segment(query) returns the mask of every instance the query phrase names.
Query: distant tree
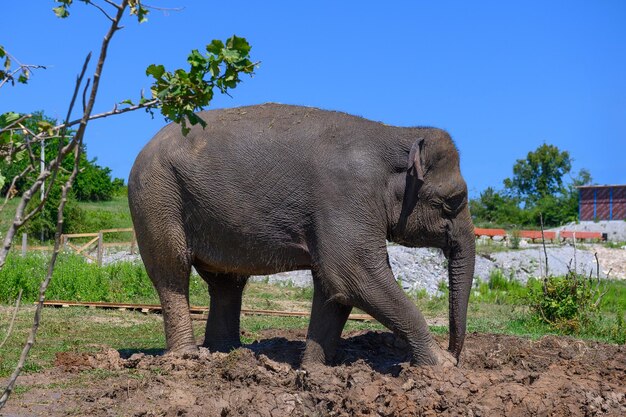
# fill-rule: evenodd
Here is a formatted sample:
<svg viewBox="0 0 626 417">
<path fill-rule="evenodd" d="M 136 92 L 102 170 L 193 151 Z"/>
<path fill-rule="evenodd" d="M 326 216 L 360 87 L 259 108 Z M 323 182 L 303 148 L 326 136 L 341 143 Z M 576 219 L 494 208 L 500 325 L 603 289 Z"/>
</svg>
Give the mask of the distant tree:
<svg viewBox="0 0 626 417">
<path fill-rule="evenodd" d="M 81 146 L 79 169 L 72 191 L 78 201 L 107 201 L 111 199 L 123 180 L 111 178 L 111 170 L 107 167 L 103 167 L 97 164 L 97 159 L 88 159 L 86 146 L 83 142 Z M 14 178 L 21 172 L 27 169 L 30 163 L 36 165 L 40 163 L 42 142 L 37 142 L 30 145 L 33 161 L 29 160 L 27 152 L 23 152 L 22 156 L 8 161 L 4 159 L 0 159 L 0 171 L 8 178 Z M 24 120 L 23 124 L 24 128 L 16 130 L 13 135 L 13 140 L 20 142 L 25 142 L 24 136 L 40 131 L 42 126 L 46 127 L 58 125 L 58 121 L 45 115 L 41 110 L 33 113 L 31 117 Z M 19 196 L 32 185 L 39 173 L 39 169 L 33 169 L 12 184 L 5 181 L 3 186 L 0 186 L 0 194 L 5 195 L 11 186 L 13 196 Z M 61 138 L 57 137 L 51 137 L 43 143 L 45 147 L 44 152 L 46 164 L 50 163 L 56 156 Z M 61 163 L 63 170 L 58 176 L 62 180 L 66 179 L 71 171 L 74 163 L 73 155 L 67 155 Z M 63 146 L 69 142 L 70 138 L 63 138 Z M 0 129 L 4 128 L 3 122 L 0 118 Z M 51 222 L 57 221 L 51 218 Z"/>
<path fill-rule="evenodd" d="M 568 151 L 560 151 L 558 147 L 544 143 L 535 150 L 528 153 L 526 159 L 517 160 L 513 168 L 513 177 L 504 179 L 505 188 L 513 194 L 523 199 L 523 201 L 531 205 L 545 197 L 552 196 L 564 191 L 563 177 L 570 172 L 572 161 Z"/>
<path fill-rule="evenodd" d="M 572 161 L 569 152 L 559 150 L 555 145 L 543 144 L 534 151 L 529 152 L 526 159 L 517 160 L 513 168 L 513 176 L 504 180 L 504 189 L 500 191 L 490 187 L 480 194 L 479 198 L 470 201 L 471 212 L 476 224 L 485 226 L 489 225 L 508 228 L 529 227 L 538 227 L 540 215 L 546 227 L 552 227 L 576 220 L 578 215 L 578 191 L 577 186 L 590 184 L 592 180 L 589 170 L 581 169 L 576 177 L 570 178 L 569 184 L 566 180 L 571 170 Z"/>
<path fill-rule="evenodd" d="M 519 198 L 510 195 L 504 192 L 496 191 L 493 187 L 489 187 L 481 193 L 479 198 L 470 201 L 470 210 L 475 223 L 480 226 L 496 226 L 501 227 L 514 228 L 523 223 L 524 212 L 519 205 Z"/>
</svg>

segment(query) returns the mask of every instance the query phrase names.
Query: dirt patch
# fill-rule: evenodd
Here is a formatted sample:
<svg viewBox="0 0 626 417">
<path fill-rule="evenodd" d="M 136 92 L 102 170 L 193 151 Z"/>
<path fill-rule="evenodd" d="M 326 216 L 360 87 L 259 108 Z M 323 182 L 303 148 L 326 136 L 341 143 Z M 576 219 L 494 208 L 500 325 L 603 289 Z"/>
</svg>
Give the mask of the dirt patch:
<svg viewBox="0 0 626 417">
<path fill-rule="evenodd" d="M 590 251 L 597 253 L 597 254 L 602 272 L 612 278 L 621 279 L 626 279 L 626 249 L 616 248 L 607 248 L 596 244 Z"/>
<path fill-rule="evenodd" d="M 342 342 L 336 365 L 299 370 L 299 358 L 303 348 L 304 331 L 273 331 L 263 334 L 264 339 L 228 354 L 211 353 L 204 350 L 193 356 L 156 356 L 105 349 L 98 353 L 58 353 L 55 369 L 23 377 L 19 383 L 23 392 L 12 398 L 4 412 L 8 416 L 47 416 L 76 415 L 109 416 L 357 416 L 468 415 L 478 416 L 575 415 L 626 415 L 626 347 L 555 337 L 545 337 L 537 341 L 509 336 L 474 334 L 468 336 L 461 366 L 457 368 L 415 367 L 408 366 L 405 343 L 386 332 L 352 333 Z"/>
</svg>

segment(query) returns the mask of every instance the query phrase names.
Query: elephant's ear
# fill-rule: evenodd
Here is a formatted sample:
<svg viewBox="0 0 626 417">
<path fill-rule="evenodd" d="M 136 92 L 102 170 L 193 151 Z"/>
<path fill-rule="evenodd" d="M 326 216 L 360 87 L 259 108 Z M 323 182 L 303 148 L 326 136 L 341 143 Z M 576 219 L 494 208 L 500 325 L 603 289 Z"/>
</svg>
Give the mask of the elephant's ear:
<svg viewBox="0 0 626 417">
<path fill-rule="evenodd" d="M 421 161 L 421 155 L 423 147 L 424 142 L 424 138 L 418 138 L 413 144 L 409 153 L 408 163 L 407 167 L 407 171 L 408 175 L 413 176 L 419 185 L 423 184 L 424 180 L 424 174 L 423 167 Z"/>
<path fill-rule="evenodd" d="M 414 209 L 418 199 L 418 193 L 424 182 L 424 171 L 422 163 L 422 153 L 424 141 L 424 138 L 418 138 L 411 147 L 407 164 L 406 182 L 405 187 L 400 220 L 398 226 L 401 231 L 406 225 L 407 219 L 409 215 Z"/>
</svg>

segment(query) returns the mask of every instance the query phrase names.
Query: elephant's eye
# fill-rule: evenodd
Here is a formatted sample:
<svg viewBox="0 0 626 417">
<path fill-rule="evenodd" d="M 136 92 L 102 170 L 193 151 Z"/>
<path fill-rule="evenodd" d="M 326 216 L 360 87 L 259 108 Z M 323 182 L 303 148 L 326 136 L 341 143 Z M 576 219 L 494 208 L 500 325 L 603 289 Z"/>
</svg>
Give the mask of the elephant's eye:
<svg viewBox="0 0 626 417">
<path fill-rule="evenodd" d="M 464 193 L 460 193 L 448 199 L 442 206 L 444 213 L 448 216 L 454 216 L 465 206 L 466 202 L 466 198 Z"/>
</svg>

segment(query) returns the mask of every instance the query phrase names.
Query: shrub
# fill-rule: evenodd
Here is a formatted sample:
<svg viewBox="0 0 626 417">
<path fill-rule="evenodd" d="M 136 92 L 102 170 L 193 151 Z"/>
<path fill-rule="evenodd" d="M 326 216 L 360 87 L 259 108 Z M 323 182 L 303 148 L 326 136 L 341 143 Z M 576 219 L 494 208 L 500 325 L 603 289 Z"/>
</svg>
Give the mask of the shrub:
<svg viewBox="0 0 626 417">
<path fill-rule="evenodd" d="M 593 314 L 597 311 L 602 295 L 597 281 L 570 271 L 566 276 L 557 277 L 549 276 L 541 282 L 529 283 L 529 301 L 531 308 L 538 319 L 549 324 L 556 329 L 569 333 L 575 333 L 590 322 Z"/>
<path fill-rule="evenodd" d="M 510 245 L 511 249 L 519 249 L 520 247 L 521 238 L 520 235 L 520 231 L 516 229 L 512 231 L 510 241 Z"/>
</svg>

